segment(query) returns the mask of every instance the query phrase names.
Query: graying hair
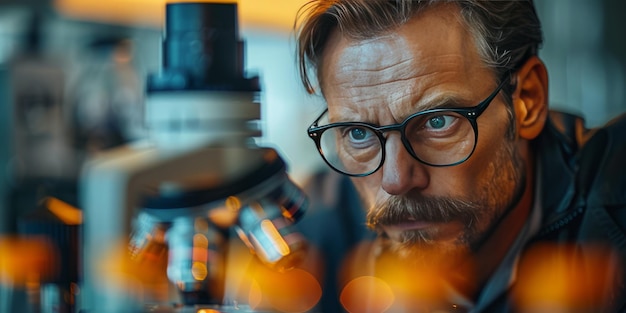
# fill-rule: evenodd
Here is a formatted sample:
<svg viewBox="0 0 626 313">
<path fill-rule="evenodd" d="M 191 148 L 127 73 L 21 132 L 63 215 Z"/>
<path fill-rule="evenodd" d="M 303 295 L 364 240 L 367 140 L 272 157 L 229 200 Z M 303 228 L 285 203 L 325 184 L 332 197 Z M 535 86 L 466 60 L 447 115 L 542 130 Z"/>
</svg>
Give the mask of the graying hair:
<svg viewBox="0 0 626 313">
<path fill-rule="evenodd" d="M 496 1 L 474 0 L 313 0 L 304 5 L 299 12 L 296 22 L 298 27 L 297 38 L 298 65 L 302 82 L 309 93 L 315 92 L 310 75 L 312 70 L 319 76 L 320 59 L 330 34 L 337 28 L 343 36 L 354 39 L 365 39 L 372 38 L 399 27 L 424 8 L 443 3 L 454 3 L 459 7 L 462 17 L 474 39 L 478 52 L 486 66 L 492 69 L 497 80 L 503 78 L 506 73 L 513 73 L 530 57 L 536 54 L 543 40 L 541 26 L 532 0 L 500 0 Z M 503 89 L 508 103 L 514 86 L 510 84 Z"/>
</svg>

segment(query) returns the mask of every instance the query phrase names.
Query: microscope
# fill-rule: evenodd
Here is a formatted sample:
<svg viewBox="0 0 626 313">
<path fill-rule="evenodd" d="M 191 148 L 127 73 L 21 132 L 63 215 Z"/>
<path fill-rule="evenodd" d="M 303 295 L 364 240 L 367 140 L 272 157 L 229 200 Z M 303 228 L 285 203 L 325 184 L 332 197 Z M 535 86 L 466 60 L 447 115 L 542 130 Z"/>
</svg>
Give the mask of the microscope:
<svg viewBox="0 0 626 313">
<path fill-rule="evenodd" d="M 302 217 L 307 205 L 305 194 L 288 178 L 286 164 L 274 149 L 255 145 L 255 137 L 261 136 L 260 113 L 260 86 L 258 77 L 244 78 L 243 43 L 238 37 L 237 5 L 227 3 L 171 3 L 166 5 L 166 15 L 161 72 L 148 76 L 146 94 L 146 125 L 149 131 L 148 139 L 103 152 L 86 163 L 80 178 L 80 203 L 84 212 L 83 227 L 83 283 L 80 306 L 84 312 L 155 312 L 155 308 L 145 308 L 146 283 L 140 276 L 144 268 L 157 267 L 160 260 L 166 259 L 165 270 L 170 284 L 176 287 L 180 299 L 177 304 L 166 308 L 160 307 L 161 312 L 200 312 L 202 307 L 211 308 L 207 312 L 249 312 L 245 307 L 223 303 L 224 285 L 227 279 L 222 267 L 228 260 L 228 239 L 234 232 L 263 265 L 279 270 L 291 268 L 303 257 L 308 245 L 293 225 Z"/>
</svg>

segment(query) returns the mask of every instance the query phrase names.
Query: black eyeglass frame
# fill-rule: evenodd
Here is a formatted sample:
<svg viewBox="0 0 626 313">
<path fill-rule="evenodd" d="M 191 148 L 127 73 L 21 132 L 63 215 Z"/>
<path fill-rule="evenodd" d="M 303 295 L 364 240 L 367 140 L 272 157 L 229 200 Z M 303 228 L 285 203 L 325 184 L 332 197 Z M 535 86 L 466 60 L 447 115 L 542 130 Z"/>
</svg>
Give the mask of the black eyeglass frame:
<svg viewBox="0 0 626 313">
<path fill-rule="evenodd" d="M 334 170 L 342 174 L 354 177 L 362 177 L 370 175 L 378 171 L 385 161 L 385 149 L 386 141 L 385 132 L 394 131 L 399 131 L 401 135 L 401 140 L 405 148 L 413 158 L 420 162 L 429 166 L 440 167 L 454 166 L 462 163 L 468 160 L 475 151 L 478 139 L 478 128 L 476 120 L 482 114 L 508 81 L 508 75 L 504 75 L 504 78 L 493 92 L 476 106 L 459 108 L 437 108 L 417 112 L 407 117 L 402 123 L 382 126 L 378 126 L 370 123 L 360 122 L 341 122 L 318 126 L 319 121 L 328 111 L 328 107 L 323 111 L 308 128 L 307 132 L 309 136 L 314 142 L 323 160 Z M 418 116 L 428 114 L 437 113 L 440 112 L 454 112 L 463 116 L 468 119 L 474 131 L 474 145 L 470 153 L 462 160 L 449 164 L 433 164 L 420 159 L 415 153 L 408 140 L 405 134 L 405 130 L 409 121 Z M 353 174 L 342 171 L 331 164 L 324 155 L 321 145 L 321 139 L 323 132 L 330 128 L 339 127 L 345 126 L 358 126 L 365 127 L 374 131 L 381 143 L 382 154 L 379 164 L 376 168 L 369 172 L 361 174 Z"/>
</svg>

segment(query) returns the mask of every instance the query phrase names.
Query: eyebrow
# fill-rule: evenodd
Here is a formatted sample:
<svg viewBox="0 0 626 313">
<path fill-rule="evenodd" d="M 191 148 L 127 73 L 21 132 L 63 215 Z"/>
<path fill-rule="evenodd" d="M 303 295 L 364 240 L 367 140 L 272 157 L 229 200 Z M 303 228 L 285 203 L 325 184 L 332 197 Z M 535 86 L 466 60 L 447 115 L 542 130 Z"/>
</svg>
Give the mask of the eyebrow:
<svg viewBox="0 0 626 313">
<path fill-rule="evenodd" d="M 440 109 L 459 108 L 470 107 L 480 104 L 478 103 L 473 103 L 466 99 L 462 98 L 457 95 L 447 93 L 442 96 L 440 95 L 434 96 L 433 99 L 426 100 L 426 103 L 422 105 L 419 105 L 419 110 L 414 112 L 419 112 L 434 109 Z M 423 101 L 422 97 L 419 102 Z"/>
<path fill-rule="evenodd" d="M 401 118 L 398 122 L 399 123 L 405 120 L 410 116 L 416 113 L 436 109 L 446 109 L 472 107 L 478 105 L 478 103 L 473 103 L 454 94 L 447 93 L 443 95 L 440 94 L 432 97 L 432 99 L 426 100 L 424 104 L 419 104 L 419 102 L 424 102 L 423 98 L 418 101 L 418 103 L 414 104 L 413 108 L 417 108 L 410 112 L 406 112 Z"/>
<path fill-rule="evenodd" d="M 427 100 L 423 105 L 415 104 L 414 103 L 413 107 L 418 107 L 418 110 L 413 110 L 404 114 L 398 122 L 399 123 L 403 121 L 410 116 L 416 113 L 434 109 L 445 109 L 473 107 L 480 103 L 474 103 L 462 98 L 455 94 L 446 93 L 442 96 L 441 94 L 433 96 L 431 100 Z M 338 121 L 331 121 L 330 116 L 331 115 L 327 115 L 328 122 L 334 124 L 334 123 L 351 122 L 360 122 L 368 124 L 379 125 L 370 121 L 364 121 L 358 120 L 358 121 L 342 118 Z M 423 98 L 417 102 L 422 102 Z M 350 116 L 354 116 L 354 114 L 349 114 Z"/>
</svg>

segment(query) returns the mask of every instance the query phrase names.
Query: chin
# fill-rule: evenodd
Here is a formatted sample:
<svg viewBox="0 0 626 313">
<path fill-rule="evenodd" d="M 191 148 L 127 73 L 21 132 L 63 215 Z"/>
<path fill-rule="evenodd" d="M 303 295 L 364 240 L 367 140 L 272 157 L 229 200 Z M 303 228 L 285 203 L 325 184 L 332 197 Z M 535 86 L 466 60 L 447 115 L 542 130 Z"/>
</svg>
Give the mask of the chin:
<svg viewBox="0 0 626 313">
<path fill-rule="evenodd" d="M 465 266 L 471 258 L 468 246 L 463 244 L 460 240 L 443 242 L 433 241 L 401 242 L 393 241 L 388 238 L 381 238 L 382 247 L 375 263 L 375 275 L 384 281 L 394 290 L 399 297 L 398 301 L 407 304 L 414 304 L 418 307 L 427 306 L 437 303 L 446 299 L 450 286 L 457 285 L 459 281 L 465 281 L 473 277 L 469 267 Z M 409 312 L 420 312 L 413 309 Z"/>
<path fill-rule="evenodd" d="M 422 232 L 406 232 L 399 241 L 388 238 L 382 240 L 382 253 L 383 257 L 396 259 L 399 263 L 407 266 L 420 268 L 436 272 L 445 272 L 453 269 L 460 264 L 471 258 L 471 254 L 469 246 L 461 236 L 444 240 L 435 240 L 430 234 Z"/>
</svg>

